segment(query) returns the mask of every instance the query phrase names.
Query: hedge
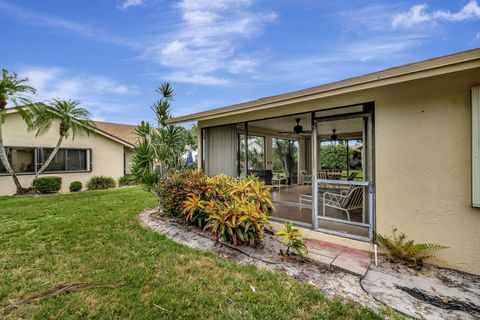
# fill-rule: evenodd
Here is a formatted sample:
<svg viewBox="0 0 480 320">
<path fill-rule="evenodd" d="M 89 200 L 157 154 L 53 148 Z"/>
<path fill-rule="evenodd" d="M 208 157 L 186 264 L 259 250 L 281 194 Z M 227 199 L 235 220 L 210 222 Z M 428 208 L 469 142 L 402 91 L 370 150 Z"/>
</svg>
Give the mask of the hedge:
<svg viewBox="0 0 480 320">
<path fill-rule="evenodd" d="M 49 194 L 56 193 L 61 189 L 62 179 L 61 177 L 55 176 L 49 176 L 47 177 L 41 177 L 34 179 L 32 183 L 32 187 L 38 192 L 44 194 Z"/>
<path fill-rule="evenodd" d="M 83 186 L 81 182 L 79 181 L 74 181 L 70 184 L 69 188 L 70 192 L 76 192 L 81 191 L 81 190 Z"/>
<path fill-rule="evenodd" d="M 112 177 L 100 176 L 92 176 L 87 183 L 87 189 L 90 190 L 96 190 L 114 188 L 115 186 L 115 181 Z"/>
</svg>

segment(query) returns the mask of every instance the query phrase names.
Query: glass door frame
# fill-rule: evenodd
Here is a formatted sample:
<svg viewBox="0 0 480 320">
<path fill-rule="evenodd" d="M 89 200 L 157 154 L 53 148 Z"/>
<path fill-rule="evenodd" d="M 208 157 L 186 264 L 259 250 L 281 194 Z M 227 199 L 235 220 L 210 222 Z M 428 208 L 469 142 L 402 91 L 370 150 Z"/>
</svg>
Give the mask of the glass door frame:
<svg viewBox="0 0 480 320">
<path fill-rule="evenodd" d="M 375 222 L 375 171 L 374 162 L 375 158 L 374 151 L 374 102 L 363 104 L 363 111 L 359 112 L 341 114 L 329 116 L 317 116 L 312 111 L 312 136 L 311 140 L 312 144 L 312 203 L 316 204 L 312 206 L 312 223 L 313 229 L 331 234 L 363 241 L 367 240 L 371 242 L 374 240 Z M 366 163 L 364 166 L 364 181 L 354 181 L 322 180 L 318 178 L 317 174 L 318 170 L 318 151 L 319 147 L 317 129 L 317 124 L 320 122 L 350 119 L 363 118 L 363 137 Z M 361 186 L 368 190 L 367 196 L 365 197 L 368 202 L 367 207 L 362 210 L 367 210 L 369 221 L 368 225 L 352 222 L 342 222 L 342 223 L 358 225 L 364 226 L 368 226 L 368 239 L 361 237 L 331 230 L 320 229 L 318 224 L 319 212 L 319 206 L 318 185 L 324 183 L 342 185 L 356 185 Z"/>
</svg>

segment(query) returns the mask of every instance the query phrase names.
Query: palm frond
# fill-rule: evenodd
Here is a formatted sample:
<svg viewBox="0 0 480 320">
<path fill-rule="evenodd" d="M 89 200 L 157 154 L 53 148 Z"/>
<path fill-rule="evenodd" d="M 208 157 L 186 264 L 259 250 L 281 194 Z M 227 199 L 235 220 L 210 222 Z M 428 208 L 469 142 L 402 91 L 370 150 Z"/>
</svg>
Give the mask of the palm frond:
<svg viewBox="0 0 480 320">
<path fill-rule="evenodd" d="M 91 115 L 89 111 L 79 106 L 80 105 L 78 101 L 53 99 L 51 103 L 47 104 L 39 103 L 32 105 L 29 109 L 31 120 L 28 127 L 30 131 L 36 131 L 36 137 L 46 133 L 50 130 L 54 123 L 60 123 L 60 127 L 64 129 L 60 134 L 73 139 L 77 136 L 85 134 L 88 135 L 94 132 L 95 128 L 94 122 L 91 119 Z"/>
<path fill-rule="evenodd" d="M 9 101 L 15 106 L 22 104 L 27 104 L 31 103 L 30 96 L 36 93 L 36 89 L 24 83 L 28 83 L 28 78 L 19 79 L 15 72 L 9 73 L 6 69 L 2 69 L 2 77 L 0 80 L 0 109 L 4 109 Z"/>
<path fill-rule="evenodd" d="M 155 90 L 156 92 L 161 94 L 163 99 L 168 100 L 173 100 L 174 95 L 174 91 L 172 86 L 167 82 L 164 82 Z"/>
</svg>

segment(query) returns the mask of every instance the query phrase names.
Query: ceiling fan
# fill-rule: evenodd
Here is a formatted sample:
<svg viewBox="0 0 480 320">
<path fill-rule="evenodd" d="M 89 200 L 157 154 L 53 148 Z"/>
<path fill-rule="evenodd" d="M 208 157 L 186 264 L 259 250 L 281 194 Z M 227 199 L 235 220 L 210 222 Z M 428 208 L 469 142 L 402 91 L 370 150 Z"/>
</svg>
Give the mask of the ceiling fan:
<svg viewBox="0 0 480 320">
<path fill-rule="evenodd" d="M 303 126 L 300 125 L 301 118 L 296 118 L 295 121 L 296 121 L 296 125 L 293 127 L 292 131 L 282 131 L 277 133 L 287 133 L 300 134 L 298 135 L 305 134 L 310 134 L 313 132 L 310 130 L 303 130 Z"/>
<path fill-rule="evenodd" d="M 332 135 L 330 136 L 331 140 L 335 141 L 336 140 L 338 139 L 338 135 L 336 133 L 336 129 L 332 129 Z"/>
</svg>

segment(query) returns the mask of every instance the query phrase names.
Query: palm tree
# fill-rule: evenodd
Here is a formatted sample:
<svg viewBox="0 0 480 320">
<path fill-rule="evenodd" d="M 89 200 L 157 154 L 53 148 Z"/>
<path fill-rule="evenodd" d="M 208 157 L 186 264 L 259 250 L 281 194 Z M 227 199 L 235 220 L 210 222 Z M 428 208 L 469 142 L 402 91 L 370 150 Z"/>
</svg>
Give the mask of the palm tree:
<svg viewBox="0 0 480 320">
<path fill-rule="evenodd" d="M 16 174 L 10 165 L 3 141 L 2 126 L 6 119 L 6 109 L 7 103 L 11 102 L 17 109 L 29 126 L 30 121 L 29 115 L 24 108 L 18 105 L 32 105 L 28 95 L 31 94 L 35 94 L 36 90 L 32 87 L 25 84 L 28 80 L 27 78 L 18 80 L 16 72 L 9 73 L 6 69 L 2 69 L 2 77 L 0 80 L 0 159 L 7 172 L 11 175 L 16 187 L 18 195 L 27 191 L 21 185 Z"/>
<path fill-rule="evenodd" d="M 36 136 L 42 135 L 50 130 L 54 123 L 59 123 L 59 138 L 55 147 L 41 167 L 35 174 L 35 179 L 46 169 L 57 153 L 64 139 L 71 137 L 72 141 L 78 135 L 89 134 L 95 131 L 95 125 L 91 119 L 91 115 L 89 111 L 83 108 L 79 107 L 79 102 L 71 100 L 62 100 L 54 99 L 52 104 L 37 104 L 31 107 L 30 111 L 32 115 L 32 120 L 28 131 L 36 131 Z"/>
<path fill-rule="evenodd" d="M 159 196 L 163 180 L 172 172 L 184 168 L 185 162 L 181 156 L 196 144 L 196 139 L 186 128 L 174 125 L 167 124 L 167 121 L 170 117 L 170 104 L 174 96 L 174 91 L 170 84 L 164 82 L 156 91 L 162 96 L 150 107 L 155 115 L 157 126 L 153 127 L 149 122 L 143 122 L 137 127 L 136 132 L 138 139 L 132 158 L 132 164 L 131 171 L 133 176 L 145 186 L 147 190 Z"/>
</svg>

